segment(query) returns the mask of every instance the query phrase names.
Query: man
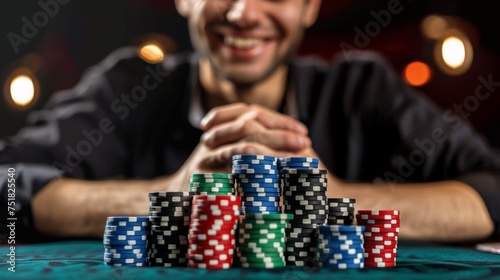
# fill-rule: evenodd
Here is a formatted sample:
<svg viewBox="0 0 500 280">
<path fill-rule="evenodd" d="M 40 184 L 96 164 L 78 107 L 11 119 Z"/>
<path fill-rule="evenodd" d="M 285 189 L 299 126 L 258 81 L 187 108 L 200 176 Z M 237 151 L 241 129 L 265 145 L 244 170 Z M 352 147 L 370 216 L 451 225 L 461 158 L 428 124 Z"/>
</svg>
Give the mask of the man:
<svg viewBox="0 0 500 280">
<path fill-rule="evenodd" d="M 101 236 L 106 216 L 118 215 L 148 215 L 148 192 L 163 190 L 172 191 L 187 190 L 190 174 L 197 172 L 230 171 L 229 163 L 233 154 L 261 154 L 279 156 L 305 156 L 321 158 L 321 168 L 328 170 L 328 196 L 357 198 L 356 209 L 398 209 L 402 212 L 401 238 L 446 241 L 478 240 L 499 233 L 500 207 L 500 160 L 468 126 L 455 116 L 444 116 L 431 104 L 401 82 L 385 61 L 371 53 L 356 55 L 348 62 L 339 57 L 331 67 L 316 60 L 291 60 L 305 30 L 315 22 L 321 0 L 268 1 L 264 0 L 176 0 L 178 11 L 188 19 L 191 38 L 198 55 L 169 58 L 159 65 L 150 65 L 137 58 L 135 52 L 127 49 L 117 51 L 89 73 L 75 89 L 55 94 L 44 111 L 31 116 L 28 126 L 16 136 L 3 142 L 0 152 L 2 195 L 7 200 L 6 169 L 13 167 L 17 171 L 16 212 L 20 222 L 18 231 L 25 236 L 76 237 Z M 2 221 L 7 220 L 2 208 Z"/>
</svg>

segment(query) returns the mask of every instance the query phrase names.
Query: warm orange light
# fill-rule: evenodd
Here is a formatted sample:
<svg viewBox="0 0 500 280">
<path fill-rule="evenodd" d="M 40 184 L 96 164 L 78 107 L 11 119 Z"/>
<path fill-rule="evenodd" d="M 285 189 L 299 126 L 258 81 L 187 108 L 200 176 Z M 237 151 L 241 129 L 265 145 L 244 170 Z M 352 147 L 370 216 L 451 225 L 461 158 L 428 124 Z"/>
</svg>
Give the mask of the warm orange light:
<svg viewBox="0 0 500 280">
<path fill-rule="evenodd" d="M 23 107 L 28 105 L 34 100 L 35 96 L 35 87 L 34 82 L 32 78 L 26 75 L 18 75 L 11 80 L 10 85 L 10 94 L 13 102 L 18 106 Z"/>
<path fill-rule="evenodd" d="M 164 58 L 164 52 L 158 43 L 149 43 L 142 46 L 139 51 L 139 54 L 142 59 L 150 63 L 157 63 L 161 62 Z"/>
<path fill-rule="evenodd" d="M 424 85 L 430 80 L 431 76 L 431 69 L 426 63 L 418 61 L 414 61 L 414 62 L 409 63 L 406 67 L 404 71 L 404 76 L 407 83 L 411 85 L 416 87 Z"/>
</svg>

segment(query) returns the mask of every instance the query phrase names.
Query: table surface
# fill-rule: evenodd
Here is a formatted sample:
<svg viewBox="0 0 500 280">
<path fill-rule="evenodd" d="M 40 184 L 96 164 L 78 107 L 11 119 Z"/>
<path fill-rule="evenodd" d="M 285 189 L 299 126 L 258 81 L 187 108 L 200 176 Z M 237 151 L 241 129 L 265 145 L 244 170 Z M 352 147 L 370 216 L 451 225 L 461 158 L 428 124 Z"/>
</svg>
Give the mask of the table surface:
<svg viewBox="0 0 500 280">
<path fill-rule="evenodd" d="M 9 264 L 5 261 L 0 262 L 0 279 L 124 279 L 128 280 L 141 279 L 202 279 L 206 277 L 210 279 L 257 279 L 261 280 L 274 279 L 286 280 L 347 279 L 446 279 L 500 279 L 500 255 L 478 251 L 470 248 L 457 247 L 426 243 L 410 242 L 399 242 L 396 268 L 373 268 L 342 270 L 335 270 L 319 268 L 289 267 L 278 269 L 254 269 L 234 268 L 223 270 L 211 270 L 184 268 L 143 267 L 111 267 L 103 264 L 103 248 L 102 241 L 90 240 L 80 240 L 37 244 L 21 245 L 16 246 L 16 273 L 8 272 Z M 8 252 L 8 247 L 0 247 L 1 257 L 4 261 Z"/>
</svg>

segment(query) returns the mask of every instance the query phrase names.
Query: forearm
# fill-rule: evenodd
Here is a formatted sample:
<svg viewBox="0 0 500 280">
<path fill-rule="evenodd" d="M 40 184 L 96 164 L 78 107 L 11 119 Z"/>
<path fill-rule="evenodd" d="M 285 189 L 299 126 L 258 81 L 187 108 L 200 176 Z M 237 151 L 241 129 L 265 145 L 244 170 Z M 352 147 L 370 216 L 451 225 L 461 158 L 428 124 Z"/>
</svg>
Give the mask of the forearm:
<svg viewBox="0 0 500 280">
<path fill-rule="evenodd" d="M 69 179 L 58 179 L 53 181 L 38 193 L 32 200 L 33 216 L 37 228 L 42 234 L 52 237 L 84 237 L 88 236 L 101 237 L 107 216 L 129 216 L 148 215 L 148 192 L 155 191 L 172 191 L 187 190 L 187 188 L 176 184 L 172 177 L 146 181 L 137 180 L 131 181 L 120 181 L 116 180 L 102 181 L 88 181 Z"/>
<path fill-rule="evenodd" d="M 414 239 L 447 242 L 457 242 L 480 239 L 490 236 L 494 229 L 493 223 L 481 197 L 469 186 L 457 181 L 444 181 L 431 183 L 413 184 L 399 184 L 395 185 L 383 184 L 362 184 L 341 182 L 330 176 L 328 197 L 349 197 L 356 198 L 356 209 L 396 209 L 401 211 L 401 226 L 400 237 L 406 239 Z"/>
</svg>

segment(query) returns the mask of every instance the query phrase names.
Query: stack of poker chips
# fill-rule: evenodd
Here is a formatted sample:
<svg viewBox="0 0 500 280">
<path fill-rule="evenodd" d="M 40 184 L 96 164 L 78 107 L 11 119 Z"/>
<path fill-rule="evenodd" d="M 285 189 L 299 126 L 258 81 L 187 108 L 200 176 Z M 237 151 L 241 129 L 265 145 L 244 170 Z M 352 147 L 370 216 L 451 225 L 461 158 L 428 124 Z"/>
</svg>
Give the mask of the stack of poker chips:
<svg viewBox="0 0 500 280">
<path fill-rule="evenodd" d="M 284 168 L 285 169 L 317 169 L 319 164 L 319 160 L 317 158 L 307 157 L 282 157 L 284 158 L 279 158 L 278 161 L 279 173 L 283 173 Z"/>
<path fill-rule="evenodd" d="M 221 195 L 195 195 L 193 199 L 192 206 L 191 222 L 189 228 L 189 247 L 187 256 L 188 262 L 188 267 L 194 268 L 217 269 L 224 269 L 231 268 L 233 260 L 235 247 L 235 232 L 237 227 L 241 202 L 240 197 L 232 195 L 227 196 Z"/>
<path fill-rule="evenodd" d="M 400 222 L 400 212 L 396 210 L 359 210 L 356 216 L 357 220 L 357 224 L 365 226 L 364 238 L 365 260 L 365 267 L 391 267 L 396 266 L 396 260 L 398 237 Z"/>
<path fill-rule="evenodd" d="M 278 268 L 286 266 L 285 255 L 285 231 L 288 222 L 293 216 L 289 214 L 248 214 L 240 218 L 240 225 L 238 231 L 238 238 L 237 255 L 241 266 L 247 268 Z"/>
<path fill-rule="evenodd" d="M 355 209 L 354 204 L 356 200 L 352 198 L 327 198 L 328 212 L 328 224 L 333 225 L 351 225 L 355 224 Z"/>
<path fill-rule="evenodd" d="M 191 211 L 191 202 L 193 193 L 187 192 L 149 192 L 150 205 L 149 210 L 150 215 L 149 218 L 151 226 L 149 234 L 149 266 L 179 267 L 186 266 L 187 262 L 186 256 L 188 245 L 188 233 Z"/>
<path fill-rule="evenodd" d="M 316 245 L 317 241 L 316 234 L 316 228 L 320 225 L 327 223 L 326 191 L 327 189 L 327 171 L 318 169 L 284 169 L 282 174 L 283 180 L 283 200 L 286 213 L 295 215 L 290 221 L 289 226 L 286 231 L 286 257 L 287 265 L 304 266 L 308 266 L 315 265 L 316 259 Z"/>
<path fill-rule="evenodd" d="M 234 182 L 232 174 L 222 173 L 196 173 L 191 175 L 190 182 L 190 191 L 200 195 L 230 195 L 234 194 Z"/>
<path fill-rule="evenodd" d="M 123 217 L 119 216 L 117 217 L 108 217 L 106 224 L 103 239 L 104 249 L 104 261 L 106 265 L 119 266 L 145 266 L 147 263 L 147 242 L 148 220 L 148 216 L 139 216 Z"/>
<path fill-rule="evenodd" d="M 317 255 L 319 268 L 320 267 L 339 269 L 360 268 L 364 268 L 364 255 L 363 240 L 364 226 L 342 225 L 319 225 L 317 237 L 318 235 Z"/>
<path fill-rule="evenodd" d="M 233 155 L 232 160 L 232 169 L 235 179 L 236 186 L 238 194 L 242 197 L 242 205 L 241 209 L 243 214 L 265 214 L 280 213 L 280 182 L 277 163 L 277 158 L 271 156 L 257 155 Z"/>
</svg>

